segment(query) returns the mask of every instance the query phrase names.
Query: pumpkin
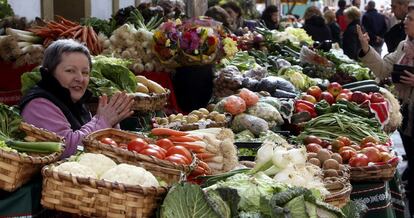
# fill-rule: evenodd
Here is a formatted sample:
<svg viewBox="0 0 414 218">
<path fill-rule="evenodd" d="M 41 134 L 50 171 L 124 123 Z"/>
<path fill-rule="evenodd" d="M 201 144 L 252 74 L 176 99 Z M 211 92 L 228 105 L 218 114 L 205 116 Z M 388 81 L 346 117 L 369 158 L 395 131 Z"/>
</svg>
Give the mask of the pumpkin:
<svg viewBox="0 0 414 218">
<path fill-rule="evenodd" d="M 246 110 L 246 105 L 245 101 L 241 98 L 233 95 L 226 98 L 224 104 L 224 110 L 228 112 L 233 115 L 236 115 L 242 113 Z"/>
<path fill-rule="evenodd" d="M 242 98 L 245 102 L 247 107 L 254 105 L 259 101 L 259 96 L 257 95 L 253 92 L 248 89 L 244 88 L 242 89 L 241 89 L 239 94 L 240 98 Z"/>
</svg>

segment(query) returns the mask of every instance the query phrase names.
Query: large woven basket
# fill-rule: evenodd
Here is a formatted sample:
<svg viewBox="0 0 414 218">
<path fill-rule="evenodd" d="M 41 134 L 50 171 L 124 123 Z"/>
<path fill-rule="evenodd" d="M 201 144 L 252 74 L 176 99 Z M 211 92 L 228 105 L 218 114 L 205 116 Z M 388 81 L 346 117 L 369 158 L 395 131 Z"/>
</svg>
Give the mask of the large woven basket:
<svg viewBox="0 0 414 218">
<path fill-rule="evenodd" d="M 116 129 L 103 129 L 93 133 L 84 138 L 83 142 L 85 151 L 93 153 L 100 153 L 109 157 L 118 163 L 126 163 L 142 167 L 150 171 L 156 176 L 162 179 L 169 184 L 172 184 L 180 181 L 182 175 L 190 172 L 190 167 L 173 163 L 150 156 L 145 155 L 130 151 L 116 146 L 104 144 L 100 142 L 100 139 L 104 137 L 109 137 L 118 143 L 127 143 L 131 140 L 137 137 L 144 137 L 144 136 Z"/>
<path fill-rule="evenodd" d="M 168 98 L 170 94 L 170 90 L 166 89 L 166 93 L 160 94 L 151 93 L 149 94 L 138 93 L 134 93 L 134 101 L 135 101 L 131 109 L 138 112 L 152 112 L 160 110 L 163 110 L 166 105 L 168 101 Z M 89 110 L 94 114 L 96 113 L 98 105 L 98 98 L 94 97 L 93 97 L 89 100 L 88 104 Z"/>
<path fill-rule="evenodd" d="M 41 204 L 45 207 L 51 209 L 85 216 L 98 217 L 151 217 L 167 190 L 167 187 L 146 187 L 127 185 L 89 178 L 81 178 L 53 171 L 53 167 L 57 166 L 57 164 L 46 165 L 42 170 L 43 180 L 43 184 Z"/>
<path fill-rule="evenodd" d="M 40 172 L 42 166 L 58 160 L 61 155 L 61 152 L 57 152 L 50 154 L 25 154 L 18 153 L 11 151 L 7 151 L 0 149 L 0 189 L 11 192 L 15 190 L 20 187 L 31 179 L 36 173 Z M 59 137 L 54 133 L 33 126 L 22 122 L 19 128 L 24 131 L 28 137 L 30 137 L 31 141 L 40 141 L 63 142 L 63 138 Z"/>
<path fill-rule="evenodd" d="M 164 108 L 168 101 L 168 98 L 170 94 L 170 90 L 166 89 L 166 93 L 160 94 L 150 93 L 149 96 L 144 96 L 137 94 L 134 97 L 134 104 L 131 108 L 135 111 L 144 112 L 150 112 L 164 109 Z"/>
<path fill-rule="evenodd" d="M 215 128 L 228 127 L 230 122 L 231 122 L 231 115 L 227 114 L 226 113 L 226 117 L 225 121 L 221 122 L 212 121 L 210 122 L 200 122 L 188 124 L 171 123 L 167 125 L 160 125 L 156 123 L 155 122 L 153 126 L 156 128 L 159 127 L 174 129 L 182 131 L 188 131 L 202 129 L 211 128 Z"/>
<path fill-rule="evenodd" d="M 351 175 L 350 179 L 355 182 L 364 181 L 387 181 L 391 180 L 394 176 L 396 169 L 397 165 L 387 164 L 383 164 L 385 165 L 375 165 L 363 167 L 351 167 L 350 169 Z"/>
<path fill-rule="evenodd" d="M 325 186 L 330 193 L 325 199 L 325 202 L 330 204 L 336 207 L 341 208 L 347 204 L 350 200 L 351 190 L 352 192 L 352 187 L 350 183 L 350 170 L 348 166 L 344 165 L 344 169 L 338 171 L 338 177 L 330 177 L 324 178 L 324 182 Z"/>
</svg>

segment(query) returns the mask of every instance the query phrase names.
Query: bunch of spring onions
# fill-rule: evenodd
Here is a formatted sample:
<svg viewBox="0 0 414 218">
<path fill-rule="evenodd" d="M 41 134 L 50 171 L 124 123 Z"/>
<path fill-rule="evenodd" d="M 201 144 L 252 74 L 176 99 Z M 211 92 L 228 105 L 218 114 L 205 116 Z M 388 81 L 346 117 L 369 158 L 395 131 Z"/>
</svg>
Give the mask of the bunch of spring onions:
<svg viewBox="0 0 414 218">
<path fill-rule="evenodd" d="M 44 47 L 41 43 L 42 39 L 31 32 L 27 31 L 9 28 L 5 30 L 6 35 L 0 36 L 0 54 L 0 59 L 7 61 L 13 61 L 15 64 L 15 66 L 20 66 L 29 64 L 38 64 L 42 62 L 43 56 Z"/>
</svg>

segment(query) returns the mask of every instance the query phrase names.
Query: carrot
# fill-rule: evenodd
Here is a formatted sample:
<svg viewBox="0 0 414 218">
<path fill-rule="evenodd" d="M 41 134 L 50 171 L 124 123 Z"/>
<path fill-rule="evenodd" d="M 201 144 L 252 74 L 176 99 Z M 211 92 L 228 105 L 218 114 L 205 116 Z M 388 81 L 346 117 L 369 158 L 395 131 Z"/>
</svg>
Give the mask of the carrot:
<svg viewBox="0 0 414 218">
<path fill-rule="evenodd" d="M 198 141 L 193 138 L 188 136 L 171 136 L 167 138 L 169 139 L 173 142 L 193 142 Z"/>
<path fill-rule="evenodd" d="M 198 153 L 196 154 L 197 158 L 198 158 L 202 160 L 209 159 L 215 156 L 215 154 L 211 153 Z"/>
<path fill-rule="evenodd" d="M 188 133 L 171 129 L 165 128 L 155 128 L 151 130 L 151 132 L 152 134 L 158 136 L 164 135 L 169 136 L 183 136 L 188 135 Z"/>
<path fill-rule="evenodd" d="M 211 170 L 207 163 L 203 162 L 204 161 L 200 161 L 198 162 L 198 166 L 199 166 L 204 169 L 205 169 L 206 173 L 207 174 L 211 174 Z"/>
<path fill-rule="evenodd" d="M 87 26 L 83 26 L 82 35 L 81 41 L 87 43 Z"/>
<path fill-rule="evenodd" d="M 174 143 L 175 145 L 179 145 L 184 147 L 190 150 L 196 150 L 205 149 L 206 146 L 204 142 L 201 142 L 201 143 L 197 141 L 198 142 L 186 142 Z"/>
<path fill-rule="evenodd" d="M 57 15 L 55 16 L 62 22 L 67 25 L 72 26 L 77 26 L 78 24 L 69 20 L 68 20 L 61 16 Z"/>
<path fill-rule="evenodd" d="M 192 138 L 197 141 L 202 141 L 203 139 L 204 138 L 194 135 L 189 135 L 188 137 Z"/>
<path fill-rule="evenodd" d="M 81 28 L 77 30 L 73 36 L 73 39 L 75 39 L 80 36 L 83 30 L 82 26 Z"/>
<path fill-rule="evenodd" d="M 76 31 L 80 28 L 82 27 L 80 26 L 76 26 L 71 28 L 70 28 L 59 35 L 61 36 L 65 36 L 70 34 L 72 37 Z"/>
</svg>

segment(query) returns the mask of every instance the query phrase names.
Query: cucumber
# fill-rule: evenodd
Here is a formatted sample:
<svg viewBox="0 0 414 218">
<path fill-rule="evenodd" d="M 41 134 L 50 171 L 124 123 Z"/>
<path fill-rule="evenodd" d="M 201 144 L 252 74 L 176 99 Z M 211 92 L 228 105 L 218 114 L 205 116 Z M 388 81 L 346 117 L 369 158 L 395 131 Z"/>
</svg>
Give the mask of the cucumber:
<svg viewBox="0 0 414 218">
<path fill-rule="evenodd" d="M 349 88 L 352 92 L 359 91 L 367 93 L 372 92 L 379 92 L 380 88 L 378 85 L 369 84 L 369 85 L 358 86 L 353 88 Z"/>
<path fill-rule="evenodd" d="M 43 153 L 51 153 L 60 151 L 62 147 L 62 143 L 58 142 L 28 142 L 14 141 L 8 140 L 10 141 L 6 141 L 6 143 L 9 147 L 14 149 L 20 152 L 24 152 Z"/>
<path fill-rule="evenodd" d="M 349 89 L 361 86 L 369 85 L 373 84 L 371 85 L 377 85 L 376 81 L 374 80 L 362 80 L 364 81 L 359 81 L 346 84 L 342 85 L 342 88 L 345 89 Z"/>
</svg>

